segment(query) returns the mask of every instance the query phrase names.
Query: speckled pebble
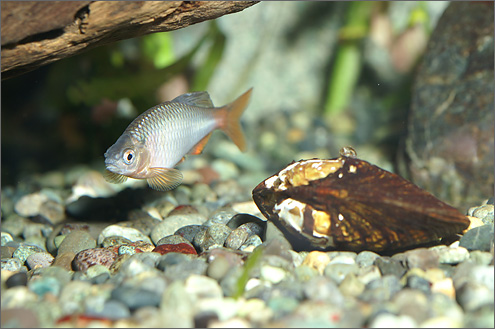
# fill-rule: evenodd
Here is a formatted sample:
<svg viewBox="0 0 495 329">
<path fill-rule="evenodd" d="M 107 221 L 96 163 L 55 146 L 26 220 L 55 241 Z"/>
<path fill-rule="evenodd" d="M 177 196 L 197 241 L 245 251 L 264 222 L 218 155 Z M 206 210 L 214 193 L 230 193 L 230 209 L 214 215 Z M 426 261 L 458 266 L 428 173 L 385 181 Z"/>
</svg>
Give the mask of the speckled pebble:
<svg viewBox="0 0 495 329">
<path fill-rule="evenodd" d="M 150 234 L 152 240 L 155 245 L 162 238 L 166 236 L 173 235 L 180 228 L 184 226 L 191 225 L 201 225 L 207 220 L 204 216 L 198 213 L 194 213 L 190 214 L 181 215 L 181 214 L 169 216 L 162 221 L 153 228 Z"/>
<path fill-rule="evenodd" d="M 263 242 L 259 236 L 257 235 L 251 235 L 239 248 L 239 250 L 248 252 L 252 252 L 255 248 L 262 244 Z"/>
<path fill-rule="evenodd" d="M 208 250 L 212 248 L 222 247 L 223 246 L 228 235 L 230 234 L 231 230 L 229 227 L 224 224 L 213 224 L 207 228 L 207 230 L 200 232 L 194 237 L 193 241 L 193 245 L 201 252 Z"/>
<path fill-rule="evenodd" d="M 493 224 L 494 222 L 494 205 L 490 204 L 488 204 L 478 207 L 473 208 L 475 209 L 470 209 L 469 213 L 470 212 L 472 216 L 479 218 L 486 224 Z"/>
<path fill-rule="evenodd" d="M 34 253 L 28 256 L 26 260 L 26 263 L 29 269 L 41 268 L 50 266 L 53 262 L 54 261 L 54 257 L 50 254 L 46 252 L 37 252 L 39 253 Z"/>
<path fill-rule="evenodd" d="M 102 241 L 101 245 L 104 249 L 105 248 L 112 246 L 117 245 L 131 244 L 131 241 L 128 239 L 124 237 L 120 236 L 108 236 Z"/>
<path fill-rule="evenodd" d="M 134 228 L 129 227 L 125 227 L 117 225 L 110 225 L 103 230 L 98 237 L 98 244 L 101 245 L 104 239 L 108 237 L 115 236 L 121 236 L 133 242 L 138 241 L 143 241 L 151 244 L 152 243 L 149 237 L 145 235 L 140 231 Z"/>
<path fill-rule="evenodd" d="M 249 236 L 250 235 L 248 231 L 239 229 L 233 229 L 228 236 L 225 241 L 225 247 L 232 249 L 239 249 L 240 246 L 246 241 Z"/>
<path fill-rule="evenodd" d="M 76 254 L 73 262 L 75 270 L 80 271 L 85 271 L 91 266 L 98 264 L 100 264 L 110 268 L 110 267 L 117 257 L 116 253 L 108 249 L 102 248 L 93 248 L 84 250 Z"/>
<path fill-rule="evenodd" d="M 178 229 L 174 234 L 174 235 L 178 235 L 183 237 L 184 238 L 188 241 L 192 243 L 193 240 L 195 235 L 199 233 L 201 231 L 203 231 L 207 229 L 207 227 L 203 225 L 188 225 Z M 160 240 L 156 243 L 158 244 Z"/>
<path fill-rule="evenodd" d="M 183 243 L 190 244 L 190 241 L 180 235 L 175 234 L 173 235 L 166 236 L 157 241 L 157 246 L 158 246 L 162 244 L 174 244 Z"/>
<path fill-rule="evenodd" d="M 18 259 L 23 263 L 25 262 L 28 257 L 32 254 L 40 252 L 44 252 L 46 251 L 37 246 L 25 244 L 21 244 L 13 253 L 13 257 Z"/>
</svg>

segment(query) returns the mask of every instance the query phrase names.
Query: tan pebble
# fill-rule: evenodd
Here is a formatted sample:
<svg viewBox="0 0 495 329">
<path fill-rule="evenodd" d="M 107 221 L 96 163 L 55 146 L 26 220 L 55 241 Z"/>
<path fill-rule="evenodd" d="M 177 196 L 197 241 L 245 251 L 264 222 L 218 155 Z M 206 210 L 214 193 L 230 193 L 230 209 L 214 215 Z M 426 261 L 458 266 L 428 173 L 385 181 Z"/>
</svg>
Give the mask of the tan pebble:
<svg viewBox="0 0 495 329">
<path fill-rule="evenodd" d="M 65 252 L 56 256 L 51 266 L 58 266 L 63 268 L 69 271 L 72 271 L 72 262 L 75 257 L 75 253 L 71 252 Z"/>
<path fill-rule="evenodd" d="M 425 273 L 425 277 L 424 278 L 428 280 L 430 282 L 434 283 L 445 279 L 445 274 L 443 270 L 439 268 L 430 268 L 432 269 L 428 269 Z"/>
<path fill-rule="evenodd" d="M 431 287 L 431 291 L 434 292 L 442 293 L 442 294 L 446 295 L 452 299 L 456 298 L 455 290 L 453 282 L 451 278 L 444 278 L 444 279 L 434 282 Z"/>
<path fill-rule="evenodd" d="M 483 221 L 479 218 L 471 216 L 465 216 L 469 219 L 470 223 L 470 224 L 467 229 L 466 229 L 462 232 L 465 233 L 470 230 L 477 227 L 482 226 L 484 225 Z"/>
<path fill-rule="evenodd" d="M 330 261 L 330 259 L 328 255 L 324 252 L 318 251 L 311 251 L 305 258 L 301 264 L 309 266 L 315 269 L 322 275 L 326 266 Z"/>
</svg>

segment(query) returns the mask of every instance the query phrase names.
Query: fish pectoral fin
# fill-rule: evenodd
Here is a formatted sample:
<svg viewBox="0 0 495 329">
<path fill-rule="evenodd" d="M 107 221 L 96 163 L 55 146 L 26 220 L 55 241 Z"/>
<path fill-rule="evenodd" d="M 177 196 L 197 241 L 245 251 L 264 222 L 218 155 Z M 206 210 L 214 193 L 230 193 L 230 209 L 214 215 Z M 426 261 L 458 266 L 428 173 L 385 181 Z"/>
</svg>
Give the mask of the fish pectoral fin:
<svg viewBox="0 0 495 329">
<path fill-rule="evenodd" d="M 210 133 L 198 142 L 188 153 L 193 155 L 197 155 L 201 153 L 203 150 L 212 134 L 213 133 Z"/>
<path fill-rule="evenodd" d="M 213 108 L 214 106 L 209 95 L 207 91 L 202 91 L 200 92 L 196 92 L 188 93 L 181 95 L 170 101 L 170 102 L 183 103 L 193 106 L 208 108 Z"/>
<path fill-rule="evenodd" d="M 123 175 L 112 172 L 108 170 L 104 170 L 106 171 L 103 174 L 103 176 L 106 181 L 110 183 L 117 184 L 123 183 L 129 178 Z"/>
<path fill-rule="evenodd" d="M 153 189 L 160 191 L 166 191 L 171 190 L 177 187 L 182 181 L 183 177 L 182 173 L 178 170 L 173 168 L 165 168 L 156 167 L 148 169 L 152 175 L 151 177 L 147 178 L 148 185 Z"/>
</svg>

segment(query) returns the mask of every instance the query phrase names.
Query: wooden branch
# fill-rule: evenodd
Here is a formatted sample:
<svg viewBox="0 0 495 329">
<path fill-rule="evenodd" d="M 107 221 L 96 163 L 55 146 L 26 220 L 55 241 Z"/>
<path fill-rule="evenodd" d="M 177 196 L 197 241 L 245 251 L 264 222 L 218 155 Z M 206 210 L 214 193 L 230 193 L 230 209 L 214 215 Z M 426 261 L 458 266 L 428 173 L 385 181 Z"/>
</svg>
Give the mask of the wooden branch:
<svg viewBox="0 0 495 329">
<path fill-rule="evenodd" d="M 1 66 L 2 80 L 16 76 L 63 58 L 78 54 L 89 49 L 121 40 L 158 32 L 170 31 L 239 11 L 253 5 L 259 1 L 38 1 L 1 1 L 1 8 Z"/>
</svg>

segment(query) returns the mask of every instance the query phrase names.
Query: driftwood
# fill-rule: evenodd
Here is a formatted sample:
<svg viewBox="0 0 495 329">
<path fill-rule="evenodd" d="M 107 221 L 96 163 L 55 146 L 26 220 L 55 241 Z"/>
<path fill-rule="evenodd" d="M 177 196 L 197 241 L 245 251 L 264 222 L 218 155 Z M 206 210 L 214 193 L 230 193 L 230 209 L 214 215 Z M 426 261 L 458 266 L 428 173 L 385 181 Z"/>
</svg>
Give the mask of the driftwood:
<svg viewBox="0 0 495 329">
<path fill-rule="evenodd" d="M 258 2 L 259 1 L 38 1 L 1 1 L 1 66 L 2 80 L 19 75 L 60 59 L 78 54 L 86 50 L 117 41 L 156 32 L 161 32 L 174 30 L 207 20 L 214 19 L 226 14 L 238 12 Z"/>
</svg>

